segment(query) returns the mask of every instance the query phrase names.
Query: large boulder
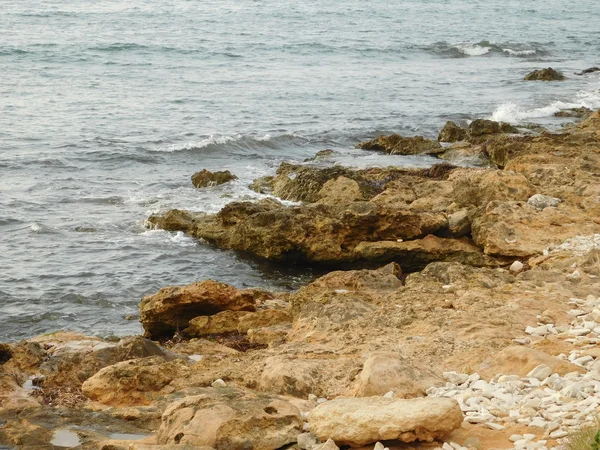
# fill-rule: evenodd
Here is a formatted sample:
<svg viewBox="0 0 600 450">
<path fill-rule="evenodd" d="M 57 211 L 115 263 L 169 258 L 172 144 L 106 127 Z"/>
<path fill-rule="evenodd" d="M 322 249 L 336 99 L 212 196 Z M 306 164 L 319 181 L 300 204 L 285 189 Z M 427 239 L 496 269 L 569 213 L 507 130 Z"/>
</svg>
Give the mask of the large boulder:
<svg viewBox="0 0 600 450">
<path fill-rule="evenodd" d="M 157 442 L 162 445 L 168 444 L 206 446 L 219 450 L 271 450 L 280 448 L 296 441 L 296 437 L 301 431 L 303 422 L 298 409 L 290 403 L 280 398 L 264 394 L 256 394 L 230 388 L 220 388 L 216 389 L 207 389 L 202 394 L 188 397 L 174 403 L 165 410 L 162 417 L 162 422 L 157 434 Z"/>
<path fill-rule="evenodd" d="M 140 319 L 145 331 L 145 336 L 156 339 L 163 338 L 170 338 L 174 333 L 187 327 L 191 319 L 200 316 L 212 315 L 222 311 L 255 311 L 255 300 L 251 293 L 239 290 L 232 286 L 211 280 L 200 282 L 185 286 L 167 287 L 160 289 L 158 293 L 143 298 L 140 304 Z"/>
<path fill-rule="evenodd" d="M 394 399 L 379 397 L 369 397 L 367 398 L 339 398 L 319 405 L 309 414 L 308 421 L 314 434 L 323 441 L 331 439 L 338 445 L 362 446 L 380 441 L 391 440 L 398 440 L 402 442 L 412 442 L 416 440 L 431 442 L 442 437 L 461 426 L 464 417 L 456 400 L 441 398 Z"/>
<path fill-rule="evenodd" d="M 229 171 L 223 171 L 211 172 L 205 169 L 201 171 L 196 173 L 191 177 L 192 183 L 196 188 L 214 186 L 226 183 L 233 180 L 236 180 L 238 177 L 234 175 Z"/>
<path fill-rule="evenodd" d="M 424 138 L 423 136 L 405 137 L 397 134 L 393 134 L 388 136 L 380 136 L 372 140 L 359 143 L 356 147 L 360 149 L 368 150 L 381 151 L 393 155 L 437 154 L 443 152 L 443 147 L 436 141 Z"/>
<path fill-rule="evenodd" d="M 561 73 L 550 67 L 542 69 L 536 70 L 527 74 L 524 78 L 524 80 L 529 81 L 562 81 L 567 78 Z"/>
</svg>

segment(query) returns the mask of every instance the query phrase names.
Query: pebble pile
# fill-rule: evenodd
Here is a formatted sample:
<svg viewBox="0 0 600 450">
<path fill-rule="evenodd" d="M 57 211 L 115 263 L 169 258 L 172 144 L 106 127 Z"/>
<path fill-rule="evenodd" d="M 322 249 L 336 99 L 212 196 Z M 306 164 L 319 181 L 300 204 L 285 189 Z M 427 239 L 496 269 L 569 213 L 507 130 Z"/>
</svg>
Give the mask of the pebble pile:
<svg viewBox="0 0 600 450">
<path fill-rule="evenodd" d="M 484 426 L 493 430 L 506 430 L 513 424 L 521 424 L 532 428 L 532 434 L 511 435 L 514 449 L 539 450 L 554 448 L 551 444 L 564 438 L 571 432 L 597 421 L 600 402 L 600 352 L 596 345 L 600 340 L 600 299 L 590 296 L 585 299 L 570 298 L 572 309 L 568 312 L 572 319 L 569 325 L 559 326 L 546 322 L 544 315 L 538 316 L 539 323 L 535 326 L 529 326 L 525 331 L 528 336 L 515 341 L 521 344 L 527 344 L 551 334 L 574 345 L 569 355 L 563 354 L 557 356 L 584 369 L 583 373 L 573 372 L 561 376 L 544 364 L 537 366 L 523 378 L 517 375 L 499 375 L 487 382 L 476 373 L 470 375 L 453 372 L 444 373 L 447 385 L 437 388 L 430 388 L 427 392 L 428 396 L 454 398 L 460 405 L 467 422 Z M 442 449 L 447 450 L 461 450 L 467 448 L 453 443 L 446 443 Z M 543 439 L 536 440 L 540 428 L 544 430 Z"/>
</svg>

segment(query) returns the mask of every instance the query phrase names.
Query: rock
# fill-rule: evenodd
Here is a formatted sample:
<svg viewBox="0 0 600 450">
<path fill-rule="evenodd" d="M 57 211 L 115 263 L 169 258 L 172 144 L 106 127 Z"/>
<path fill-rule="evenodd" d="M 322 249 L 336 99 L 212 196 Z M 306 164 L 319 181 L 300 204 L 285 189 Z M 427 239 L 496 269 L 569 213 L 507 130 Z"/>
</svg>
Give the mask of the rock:
<svg viewBox="0 0 600 450">
<path fill-rule="evenodd" d="M 512 263 L 509 269 L 510 271 L 514 273 L 518 273 L 522 271 L 524 267 L 523 263 L 517 260 Z"/>
<path fill-rule="evenodd" d="M 190 373 L 187 364 L 181 359 L 168 362 L 158 356 L 140 359 L 125 361 L 104 368 L 84 382 L 82 386 L 83 393 L 86 397 L 104 404 L 116 406 L 131 405 L 147 405 L 160 396 L 171 392 L 167 387 L 175 378 L 184 378 Z"/>
<path fill-rule="evenodd" d="M 524 80 L 529 81 L 561 81 L 567 79 L 564 75 L 550 67 L 547 68 L 533 71 L 525 76 Z"/>
<path fill-rule="evenodd" d="M 455 123 L 448 120 L 440 132 L 438 137 L 438 141 L 443 142 L 455 142 L 464 140 L 467 136 L 467 131 L 459 126 Z"/>
<path fill-rule="evenodd" d="M 240 317 L 238 325 L 238 332 L 242 333 L 246 333 L 251 329 L 264 328 L 291 323 L 292 319 L 290 312 L 288 310 L 278 309 L 265 309 L 245 315 Z"/>
<path fill-rule="evenodd" d="M 586 107 L 579 107 L 577 108 L 570 108 L 561 110 L 552 114 L 556 117 L 566 117 L 583 118 L 587 116 L 592 113 L 592 110 Z"/>
<path fill-rule="evenodd" d="M 471 232 L 471 226 L 470 213 L 469 209 L 465 208 L 457 211 L 453 213 L 448 216 L 448 229 L 451 236 L 456 238 L 468 236 Z"/>
<path fill-rule="evenodd" d="M 586 69 L 581 72 L 577 73 L 574 74 L 578 75 L 582 75 L 591 73 L 595 72 L 600 71 L 600 67 L 592 67 L 587 69 Z"/>
<path fill-rule="evenodd" d="M 503 265 L 504 261 L 484 255 L 479 247 L 468 238 L 452 239 L 429 235 L 424 238 L 400 242 L 394 241 L 362 242 L 356 247 L 354 252 L 356 260 L 384 264 L 390 261 L 401 263 L 404 270 L 410 272 L 421 270 L 427 265 L 433 262 L 459 262 L 465 264 L 482 267 L 492 267 Z"/>
<path fill-rule="evenodd" d="M 498 122 L 485 119 L 475 119 L 470 123 L 467 131 L 467 135 L 470 142 L 477 143 L 481 142 L 486 139 L 491 135 L 503 133 L 519 133 L 519 130 L 511 125 L 506 123 Z"/>
<path fill-rule="evenodd" d="M 308 419 L 312 432 L 321 440 L 331 439 L 339 445 L 361 446 L 379 441 L 396 440 L 403 442 L 411 442 L 418 440 L 430 442 L 443 436 L 460 427 L 464 417 L 456 400 L 439 398 L 393 399 L 378 397 L 366 398 L 339 398 L 323 403 L 310 412 Z"/>
<path fill-rule="evenodd" d="M 494 200 L 503 201 L 513 200 L 514 201 L 525 201 L 535 193 L 535 187 L 522 175 L 499 170 L 485 170 L 459 169 L 452 172 L 450 176 L 450 180 L 453 184 L 454 190 L 454 200 L 461 205 L 466 205 L 485 206 Z"/>
<path fill-rule="evenodd" d="M 187 397 L 170 405 L 163 414 L 161 425 L 157 434 L 157 442 L 162 445 L 167 444 L 202 446 L 208 446 L 218 450 L 271 450 L 279 448 L 296 441 L 297 437 L 302 431 L 302 420 L 299 410 L 290 403 L 277 397 L 266 395 L 257 395 L 250 392 L 229 388 L 221 388 L 217 390 L 207 388 L 203 394 Z"/>
<path fill-rule="evenodd" d="M 248 330 L 248 339 L 251 344 L 270 346 L 274 344 L 280 343 L 285 341 L 291 328 L 291 324 L 286 324 L 284 325 L 277 325 L 266 327 L 256 328 Z"/>
<path fill-rule="evenodd" d="M 297 441 L 298 447 L 303 450 L 311 450 L 317 446 L 318 442 L 316 436 L 309 432 L 305 432 L 307 433 L 302 433 L 297 436 Z"/>
<path fill-rule="evenodd" d="M 393 134 L 388 136 L 380 136 L 372 140 L 359 143 L 356 148 L 367 150 L 381 151 L 389 154 L 396 155 L 436 154 L 443 152 L 443 149 L 437 141 L 426 139 L 422 136 L 408 137 L 404 137 L 397 134 Z"/>
<path fill-rule="evenodd" d="M 247 311 L 223 311 L 211 316 L 201 316 L 193 318 L 189 322 L 189 326 L 182 331 L 186 336 L 195 337 L 201 337 L 211 335 L 234 333 L 238 333 L 239 323 L 241 318 L 251 313 Z"/>
<path fill-rule="evenodd" d="M 499 374 L 515 374 L 524 377 L 533 370 L 542 365 L 549 367 L 552 373 L 557 373 L 563 375 L 572 372 L 582 373 L 584 371 L 582 368 L 541 351 L 527 347 L 517 346 L 510 346 L 501 351 L 480 371 L 481 375 L 491 378 Z"/>
<path fill-rule="evenodd" d="M 234 175 L 229 171 L 223 171 L 211 172 L 205 169 L 192 175 L 191 179 L 193 185 L 197 188 L 220 185 L 228 182 L 237 179 L 238 177 Z"/>
<path fill-rule="evenodd" d="M 552 369 L 548 366 L 545 364 L 540 364 L 527 374 L 527 377 L 537 378 L 540 382 L 544 380 L 551 375 L 552 375 Z"/>
<path fill-rule="evenodd" d="M 326 442 L 315 447 L 315 450 L 339 450 L 339 448 L 332 439 L 328 439 Z"/>
<path fill-rule="evenodd" d="M 346 204 L 363 199 L 359 184 L 355 181 L 345 177 L 341 176 L 334 180 L 328 180 L 323 186 L 317 194 L 318 200 L 321 203 L 333 205 L 342 204 Z"/>
<path fill-rule="evenodd" d="M 214 388 L 222 388 L 227 386 L 225 382 L 221 379 L 218 379 L 211 383 L 211 386 Z"/>
<path fill-rule="evenodd" d="M 143 298 L 140 304 L 140 321 L 144 328 L 146 337 L 156 338 L 170 338 L 174 333 L 187 327 L 191 319 L 200 316 L 212 315 L 224 310 L 239 311 L 255 311 L 255 301 L 251 294 L 237 289 L 226 284 L 210 280 L 184 286 L 167 287 L 160 289 L 158 293 Z"/>
<path fill-rule="evenodd" d="M 440 384 L 442 380 L 429 370 L 412 364 L 393 353 L 377 353 L 370 356 L 363 365 L 362 370 L 351 387 L 350 394 L 356 397 L 367 397 L 385 394 L 392 390 L 394 398 L 411 398 L 424 396 L 426 389 L 436 384 Z"/>
<path fill-rule="evenodd" d="M 535 207 L 536 209 L 541 210 L 548 207 L 554 207 L 558 206 L 561 201 L 560 199 L 546 195 L 539 194 L 535 194 L 528 199 L 527 203 Z"/>
<path fill-rule="evenodd" d="M 268 359 L 261 375 L 258 387 L 260 390 L 277 394 L 286 394 L 305 399 L 308 394 L 317 394 L 321 362 L 314 360 L 292 359 L 283 359 L 279 357 L 273 357 Z"/>
<path fill-rule="evenodd" d="M 326 149 L 320 151 L 316 153 L 314 157 L 305 159 L 304 162 L 310 162 L 314 161 L 327 160 L 331 158 L 331 156 L 336 155 L 334 154 L 338 153 L 331 149 Z"/>
</svg>

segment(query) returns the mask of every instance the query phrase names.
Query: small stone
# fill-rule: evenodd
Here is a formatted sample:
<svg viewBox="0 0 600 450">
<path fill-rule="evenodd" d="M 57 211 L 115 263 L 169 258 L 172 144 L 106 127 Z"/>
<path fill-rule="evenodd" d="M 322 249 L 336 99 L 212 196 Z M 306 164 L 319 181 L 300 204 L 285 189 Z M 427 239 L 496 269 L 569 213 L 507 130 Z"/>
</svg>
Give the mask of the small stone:
<svg viewBox="0 0 600 450">
<path fill-rule="evenodd" d="M 324 403 L 328 401 L 327 398 L 318 398 L 317 401 L 318 404 L 320 404 Z"/>
<path fill-rule="evenodd" d="M 315 402 L 319 399 L 318 398 L 317 396 L 313 394 L 309 394 L 308 397 L 308 401 Z"/>
<path fill-rule="evenodd" d="M 373 450 L 386 450 L 386 448 L 381 442 L 377 442 L 375 445 Z"/>
<path fill-rule="evenodd" d="M 540 194 L 535 194 L 528 199 L 527 203 L 533 206 L 538 210 L 542 210 L 548 207 L 556 207 L 562 201 L 558 198 Z"/>
<path fill-rule="evenodd" d="M 531 441 L 536 438 L 536 435 L 534 434 L 526 433 L 528 434 L 523 434 L 523 439 L 525 439 L 529 441 Z"/>
<path fill-rule="evenodd" d="M 540 418 L 535 418 L 527 425 L 530 427 L 534 427 L 545 428 L 545 427 L 547 423 L 546 421 Z"/>
<path fill-rule="evenodd" d="M 514 273 L 518 273 L 522 271 L 524 266 L 523 263 L 517 260 L 512 263 L 509 269 L 510 271 Z"/>
<path fill-rule="evenodd" d="M 227 386 L 225 382 L 221 379 L 217 379 L 210 385 L 214 388 L 225 387 Z"/>
<path fill-rule="evenodd" d="M 535 378 L 540 381 L 544 380 L 552 374 L 552 369 L 548 366 L 544 364 L 541 364 L 536 367 L 531 371 L 529 372 L 527 376 L 530 377 Z"/>
<path fill-rule="evenodd" d="M 572 280 L 578 280 L 581 278 L 581 274 L 580 271 L 576 269 L 576 270 L 569 275 L 568 274 L 567 279 Z"/>
<path fill-rule="evenodd" d="M 318 445 L 313 449 L 320 450 L 339 450 L 339 448 L 332 439 L 328 439 L 324 444 Z"/>
<path fill-rule="evenodd" d="M 469 376 L 465 374 L 460 374 L 456 372 L 444 372 L 443 375 L 444 378 L 451 383 L 458 385 L 460 385 L 468 381 L 469 380 Z"/>
<path fill-rule="evenodd" d="M 558 430 L 553 432 L 548 436 L 552 439 L 557 439 L 562 438 L 568 435 L 568 434 L 566 431 L 562 430 Z"/>
<path fill-rule="evenodd" d="M 300 448 L 304 450 L 312 450 L 318 443 L 316 436 L 311 433 L 302 433 L 297 436 L 297 443 Z"/>
<path fill-rule="evenodd" d="M 504 430 L 505 428 L 503 425 L 491 422 L 486 422 L 484 425 L 489 429 L 498 431 L 500 430 Z"/>
<path fill-rule="evenodd" d="M 390 391 L 383 395 L 384 398 L 393 398 L 394 394 L 394 392 L 392 391 Z"/>
<path fill-rule="evenodd" d="M 523 436 L 518 434 L 514 434 L 510 436 L 509 439 L 511 442 L 515 442 L 520 440 L 523 439 Z"/>
</svg>

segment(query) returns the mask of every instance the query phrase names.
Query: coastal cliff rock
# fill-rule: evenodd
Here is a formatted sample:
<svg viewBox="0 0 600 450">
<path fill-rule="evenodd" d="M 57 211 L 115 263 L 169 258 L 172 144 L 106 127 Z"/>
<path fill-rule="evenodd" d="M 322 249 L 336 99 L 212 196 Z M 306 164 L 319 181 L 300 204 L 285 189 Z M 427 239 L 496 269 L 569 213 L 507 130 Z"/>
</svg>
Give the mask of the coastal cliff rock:
<svg viewBox="0 0 600 450">
<path fill-rule="evenodd" d="M 200 316 L 212 315 L 224 310 L 239 311 L 255 311 L 255 300 L 251 293 L 239 290 L 226 284 L 209 280 L 189 285 L 162 288 L 159 292 L 151 296 L 144 297 L 140 304 L 140 321 L 144 328 L 146 337 L 159 338 L 171 337 L 174 333 L 187 327 L 191 319 Z"/>
<path fill-rule="evenodd" d="M 249 448 L 257 450 L 270 450 L 279 448 L 296 441 L 296 437 L 301 431 L 303 422 L 298 409 L 290 403 L 277 397 L 229 388 L 219 388 L 215 389 L 207 389 L 202 394 L 188 397 L 172 404 L 164 412 L 161 425 L 157 435 L 157 442 L 162 445 L 175 444 L 211 447 L 217 450 L 245 450 Z"/>
<path fill-rule="evenodd" d="M 467 131 L 455 123 L 451 121 L 447 121 L 438 136 L 438 141 L 443 142 L 454 142 L 463 141 L 467 136 Z"/>
<path fill-rule="evenodd" d="M 443 152 L 443 149 L 437 141 L 427 139 L 422 136 L 406 137 L 397 134 L 393 134 L 388 136 L 380 136 L 370 141 L 361 142 L 355 146 L 359 149 L 379 151 L 394 155 L 400 155 L 435 154 Z"/>
<path fill-rule="evenodd" d="M 199 188 L 220 185 L 228 182 L 237 179 L 238 177 L 234 175 L 229 171 L 223 171 L 211 172 L 205 169 L 201 171 L 196 173 L 191 177 L 192 183 L 194 187 Z"/>
<path fill-rule="evenodd" d="M 567 78 L 561 73 L 550 67 L 542 69 L 535 70 L 525 76 L 524 80 L 529 81 L 562 81 Z"/>
<path fill-rule="evenodd" d="M 311 426 L 311 432 L 323 441 L 331 439 L 338 445 L 348 445 L 357 447 L 384 440 L 398 440 L 402 442 L 425 441 L 429 442 L 442 437 L 459 427 L 463 420 L 463 415 L 457 402 L 449 399 L 415 399 L 399 400 L 377 397 L 367 398 L 339 398 L 320 405 L 311 412 L 308 419 Z"/>
</svg>

